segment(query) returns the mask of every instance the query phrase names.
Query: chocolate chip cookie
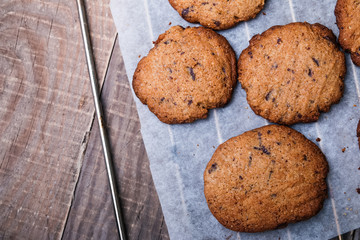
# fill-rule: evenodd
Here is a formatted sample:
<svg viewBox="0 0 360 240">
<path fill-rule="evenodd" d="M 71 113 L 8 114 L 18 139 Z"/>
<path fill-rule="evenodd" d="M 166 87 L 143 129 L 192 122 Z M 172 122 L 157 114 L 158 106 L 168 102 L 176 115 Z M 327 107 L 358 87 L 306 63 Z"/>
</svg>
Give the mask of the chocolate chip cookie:
<svg viewBox="0 0 360 240">
<path fill-rule="evenodd" d="M 227 29 L 232 27 L 239 23 L 239 22 L 248 20 L 253 18 L 260 12 L 264 5 L 265 0 L 254 0 L 250 1 L 244 0 L 208 0 L 204 1 L 188 0 L 168 0 L 172 6 L 181 16 L 183 18 L 189 22 L 194 23 L 199 23 L 204 26 L 217 30 Z"/>
<path fill-rule="evenodd" d="M 247 95 L 247 101 L 255 113 L 273 122 L 288 125 L 300 122 L 310 122 L 317 121 L 321 112 L 328 112 L 332 104 L 339 102 L 343 92 L 343 81 L 346 71 L 345 57 L 343 52 L 339 49 L 333 32 L 321 24 L 310 24 L 305 22 L 272 27 L 260 35 L 255 35 L 250 41 L 249 47 L 242 51 L 238 63 L 239 80 Z"/>
<path fill-rule="evenodd" d="M 345 50 L 350 52 L 352 61 L 358 66 L 360 66 L 360 0 L 338 0 L 336 5 L 335 12 L 338 27 L 340 31 L 339 40 L 340 44 Z"/>
<path fill-rule="evenodd" d="M 203 27 L 189 28 L 185 29 L 179 26 L 175 26 L 159 36 L 154 46 L 146 57 L 142 58 L 137 67 L 133 77 L 133 88 L 135 93 L 142 103 L 147 104 L 149 108 L 162 122 L 171 124 L 178 123 L 186 123 L 207 117 L 208 109 L 224 106 L 230 99 L 236 83 L 236 58 L 233 50 L 226 39 L 212 30 Z"/>
<path fill-rule="evenodd" d="M 204 191 L 209 209 L 218 221 L 227 228 L 235 231 L 246 232 L 259 232 L 284 227 L 288 224 L 308 219 L 315 215 L 322 209 L 323 203 L 327 195 L 326 177 L 328 172 L 328 164 L 325 157 L 319 148 L 300 133 L 288 127 L 276 125 L 271 125 L 249 131 L 230 139 L 218 147 L 207 165 L 204 174 Z"/>
</svg>

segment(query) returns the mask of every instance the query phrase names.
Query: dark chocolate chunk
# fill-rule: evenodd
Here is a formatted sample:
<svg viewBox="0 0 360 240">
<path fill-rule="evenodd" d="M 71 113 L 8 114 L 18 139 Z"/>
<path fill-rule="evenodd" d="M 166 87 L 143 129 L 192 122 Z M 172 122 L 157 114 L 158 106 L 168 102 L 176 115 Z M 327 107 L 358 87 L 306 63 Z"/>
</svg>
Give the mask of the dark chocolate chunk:
<svg viewBox="0 0 360 240">
<path fill-rule="evenodd" d="M 192 67 L 188 67 L 188 70 L 192 78 L 192 80 L 194 80 L 195 82 L 196 76 L 194 72 Z"/>
<path fill-rule="evenodd" d="M 273 90 L 269 91 L 265 97 L 265 100 L 268 101 L 272 92 L 272 91 Z"/>
<path fill-rule="evenodd" d="M 214 163 L 214 165 L 213 163 L 208 171 L 209 175 L 210 174 L 215 171 L 217 170 L 217 163 Z"/>
<path fill-rule="evenodd" d="M 221 22 L 216 20 L 214 20 L 214 23 L 218 28 L 221 24 Z"/>
<path fill-rule="evenodd" d="M 318 67 L 319 65 L 320 67 L 319 61 L 315 58 L 313 57 L 312 59 Z"/>
<path fill-rule="evenodd" d="M 309 67 L 308 72 L 308 76 L 312 77 L 313 75 L 313 73 L 311 69 Z"/>
<path fill-rule="evenodd" d="M 189 11 L 189 7 L 187 8 L 182 10 L 182 15 L 181 13 L 182 17 L 186 17 L 184 16 L 188 15 Z"/>
<path fill-rule="evenodd" d="M 252 156 L 250 154 L 249 159 L 248 165 L 250 168 L 252 161 Z"/>
</svg>

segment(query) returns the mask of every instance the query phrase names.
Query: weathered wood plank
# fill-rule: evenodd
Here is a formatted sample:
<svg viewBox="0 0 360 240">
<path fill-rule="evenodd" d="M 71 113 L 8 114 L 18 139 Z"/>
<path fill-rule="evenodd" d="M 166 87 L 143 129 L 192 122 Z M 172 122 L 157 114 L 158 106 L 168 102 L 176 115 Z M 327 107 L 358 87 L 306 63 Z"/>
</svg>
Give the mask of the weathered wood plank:
<svg viewBox="0 0 360 240">
<path fill-rule="evenodd" d="M 91 125 L 94 112 L 82 42 L 75 1 L 59 1 L 1 0 L 0 5 L 0 182 L 0 239 L 52 239 L 61 237 L 77 180 L 87 142 L 84 138 Z M 90 1 L 89 12 L 96 61 L 100 76 L 104 76 L 115 35 L 115 27 L 108 23 L 109 8 L 100 1 Z"/>
<path fill-rule="evenodd" d="M 127 233 L 130 239 L 168 239 L 167 229 L 163 217 L 162 212 L 150 172 L 148 160 L 140 132 L 140 126 L 135 105 L 126 75 L 118 43 L 116 42 L 114 51 L 110 63 L 102 92 L 102 100 L 104 104 L 115 168 L 118 176 L 117 181 L 120 189 L 119 193 L 124 215 Z M 80 179 L 77 185 L 74 199 L 64 233 L 64 239 L 92 238 L 97 239 L 116 239 L 117 235 L 112 203 L 108 185 L 97 122 L 95 122 L 91 132 L 90 139 L 81 171 Z"/>
</svg>

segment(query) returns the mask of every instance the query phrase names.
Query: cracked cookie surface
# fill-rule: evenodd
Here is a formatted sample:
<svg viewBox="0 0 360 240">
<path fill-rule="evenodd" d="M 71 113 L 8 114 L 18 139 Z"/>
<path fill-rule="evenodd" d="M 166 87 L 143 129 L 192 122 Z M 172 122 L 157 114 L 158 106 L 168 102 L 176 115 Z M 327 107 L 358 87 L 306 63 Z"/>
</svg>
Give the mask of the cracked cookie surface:
<svg viewBox="0 0 360 240">
<path fill-rule="evenodd" d="M 327 186 L 325 181 L 328 171 L 328 164 L 323 154 L 319 148 L 300 133 L 288 127 L 276 125 L 270 125 L 246 132 L 225 142 L 218 147 L 207 165 L 204 174 L 204 191 L 208 206 L 211 212 L 220 223 L 231 230 L 243 232 L 259 232 L 284 227 L 288 224 L 308 219 L 315 215 L 320 211 L 327 196 Z"/>
<path fill-rule="evenodd" d="M 236 58 L 233 50 L 225 38 L 210 29 L 199 27 L 185 29 L 179 26 L 175 26 L 159 36 L 154 46 L 146 57 L 142 58 L 138 64 L 133 77 L 133 86 L 135 93 L 142 103 L 147 104 L 149 108 L 162 122 L 171 124 L 192 122 L 198 119 L 206 118 L 208 113 L 208 109 L 224 106 L 231 98 L 232 93 L 236 83 Z"/>
<path fill-rule="evenodd" d="M 195 0 L 168 0 L 172 6 L 180 15 L 183 18 L 187 21 L 193 23 L 199 23 L 204 26 L 217 30 L 227 29 L 232 27 L 239 23 L 239 22 L 248 20 L 254 18 L 262 9 L 265 3 L 265 0 L 254 0 L 250 1 L 246 0 L 205 0 L 201 1 Z"/>
<path fill-rule="evenodd" d="M 331 30 L 320 24 L 296 23 L 272 27 L 260 35 L 255 35 L 250 41 L 249 47 L 242 51 L 238 61 L 239 80 L 247 95 L 247 101 L 255 113 L 273 122 L 288 125 L 300 122 L 310 122 L 317 121 L 321 112 L 329 111 L 331 105 L 340 101 L 343 93 L 343 80 L 346 73 L 345 55 L 338 47 L 335 37 Z"/>
<path fill-rule="evenodd" d="M 360 0 L 338 0 L 336 5 L 335 12 L 337 25 L 340 32 L 339 37 L 339 41 L 342 47 L 347 51 L 351 53 L 351 58 L 354 63 L 358 66 L 360 66 Z"/>
</svg>

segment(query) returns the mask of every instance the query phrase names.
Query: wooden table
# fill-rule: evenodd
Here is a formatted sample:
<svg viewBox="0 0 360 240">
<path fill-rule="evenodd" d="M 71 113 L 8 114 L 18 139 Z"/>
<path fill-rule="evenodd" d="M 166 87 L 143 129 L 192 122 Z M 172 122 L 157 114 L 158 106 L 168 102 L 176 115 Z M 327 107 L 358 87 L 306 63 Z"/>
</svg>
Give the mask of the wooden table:
<svg viewBox="0 0 360 240">
<path fill-rule="evenodd" d="M 0 239 L 116 239 L 117 233 L 102 152 L 91 92 L 75 0 L 1 0 L 0 5 L 0 184 Z M 117 34 L 109 7 L 109 0 L 85 0 L 94 52 L 102 93 L 102 99 L 105 110 L 119 188 L 120 199 L 123 209 L 127 233 L 130 239 L 169 239 L 167 229 L 149 168 L 149 163 L 140 132 L 140 123 L 127 78 L 117 39 Z"/>
</svg>

